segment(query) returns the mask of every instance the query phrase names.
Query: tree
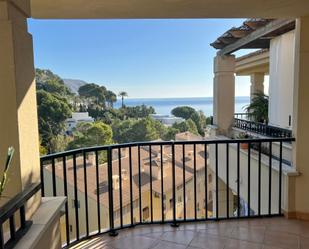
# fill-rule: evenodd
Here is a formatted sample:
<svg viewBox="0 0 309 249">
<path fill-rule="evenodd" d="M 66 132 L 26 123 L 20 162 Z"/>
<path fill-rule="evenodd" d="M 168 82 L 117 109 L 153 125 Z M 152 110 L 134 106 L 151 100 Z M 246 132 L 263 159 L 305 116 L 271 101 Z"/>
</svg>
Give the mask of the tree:
<svg viewBox="0 0 309 249">
<path fill-rule="evenodd" d="M 115 93 L 109 90 L 106 91 L 106 95 L 105 97 L 108 104 L 110 108 L 113 108 L 113 104 L 117 101 L 117 97 Z"/>
<path fill-rule="evenodd" d="M 260 123 L 268 122 L 268 111 L 269 97 L 262 92 L 259 92 L 255 94 L 250 104 L 245 108 L 246 111 L 252 119 L 256 122 L 262 122 Z"/>
<path fill-rule="evenodd" d="M 138 120 L 134 119 L 130 119 L 119 122 L 115 122 L 112 127 L 113 128 L 114 140 L 119 143 L 133 142 L 144 141 L 148 141 L 155 140 L 160 138 L 160 132 L 158 129 L 159 125 L 160 126 L 159 122 L 154 120 L 151 118 L 143 118 Z"/>
<path fill-rule="evenodd" d="M 181 107 L 177 107 L 172 110 L 172 113 L 174 116 L 183 118 L 188 121 L 189 120 L 193 121 L 195 123 L 195 127 L 193 127 L 191 125 L 191 129 L 195 131 L 195 128 L 197 129 L 199 135 L 204 136 L 205 134 L 204 128 L 206 127 L 206 123 L 207 119 L 203 112 L 201 111 L 197 111 L 191 107 L 187 106 L 179 106 Z"/>
<path fill-rule="evenodd" d="M 191 120 L 193 119 L 188 119 L 188 120 L 178 123 L 174 123 L 172 127 L 178 130 L 180 131 L 178 132 L 186 132 L 188 131 L 194 134 L 199 134 L 195 123 Z"/>
<path fill-rule="evenodd" d="M 166 141 L 175 140 L 176 134 L 180 133 L 180 130 L 176 128 L 172 127 L 168 127 L 165 132 L 161 138 Z"/>
<path fill-rule="evenodd" d="M 128 96 L 127 92 L 123 91 L 119 92 L 118 96 L 121 97 L 122 101 L 122 108 L 124 108 L 124 97 L 127 97 Z"/>
<path fill-rule="evenodd" d="M 105 105 L 106 97 L 105 97 L 107 90 L 104 86 L 100 86 L 94 83 L 90 83 L 84 85 L 79 88 L 78 92 L 80 96 L 86 98 L 88 101 L 90 105 L 97 106 L 105 108 Z"/>
<path fill-rule="evenodd" d="M 187 120 L 187 119 L 191 118 L 191 115 L 196 112 L 194 108 L 187 106 L 182 106 L 174 108 L 171 112 L 174 116 L 183 118 L 183 119 Z"/>
<path fill-rule="evenodd" d="M 43 90 L 37 91 L 37 96 L 39 128 L 39 132 L 41 136 L 42 140 L 42 145 L 47 148 L 51 152 L 55 152 L 53 149 L 52 140 L 56 137 L 64 132 L 65 124 L 65 120 L 71 116 L 71 111 L 70 107 L 65 98 L 62 98 L 56 95 L 54 95 Z"/>
<path fill-rule="evenodd" d="M 112 129 L 110 126 L 99 121 L 97 121 L 93 123 L 80 123 L 74 128 L 73 133 L 74 140 L 69 143 L 68 148 L 69 149 L 74 149 L 83 147 L 87 147 L 104 145 L 108 145 L 113 143 L 112 139 L 113 135 Z"/>
</svg>

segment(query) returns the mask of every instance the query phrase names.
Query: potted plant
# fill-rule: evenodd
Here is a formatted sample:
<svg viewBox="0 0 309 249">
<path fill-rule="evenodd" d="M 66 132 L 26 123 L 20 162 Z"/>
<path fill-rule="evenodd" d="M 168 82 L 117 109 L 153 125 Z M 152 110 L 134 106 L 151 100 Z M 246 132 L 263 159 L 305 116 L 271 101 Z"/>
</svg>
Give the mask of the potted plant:
<svg viewBox="0 0 309 249">
<path fill-rule="evenodd" d="M 249 134 L 245 132 L 242 132 L 238 134 L 237 139 L 248 139 L 252 137 L 249 135 Z M 240 143 L 241 150 L 242 149 L 247 150 L 249 145 L 248 143 Z"/>
<path fill-rule="evenodd" d="M 6 161 L 4 169 L 2 176 L 0 180 L 0 199 L 3 198 L 5 198 L 5 196 L 3 196 L 3 193 L 5 189 L 5 187 L 8 181 L 8 172 L 10 168 L 15 149 L 13 147 L 9 147 L 8 150 Z"/>
<path fill-rule="evenodd" d="M 245 110 L 252 121 L 262 123 L 268 123 L 268 111 L 269 97 L 262 92 L 257 92 L 259 93 L 255 93 L 253 98 L 252 98 L 251 102 L 247 107 L 246 105 Z"/>
</svg>

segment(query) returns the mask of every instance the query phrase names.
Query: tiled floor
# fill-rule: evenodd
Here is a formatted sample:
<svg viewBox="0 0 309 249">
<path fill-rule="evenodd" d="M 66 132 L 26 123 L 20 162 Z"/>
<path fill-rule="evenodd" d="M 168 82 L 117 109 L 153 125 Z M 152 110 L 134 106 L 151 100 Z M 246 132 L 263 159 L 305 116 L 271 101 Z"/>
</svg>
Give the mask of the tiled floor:
<svg viewBox="0 0 309 249">
<path fill-rule="evenodd" d="M 182 223 L 178 228 L 174 228 L 168 225 L 135 226 L 137 227 L 119 231 L 118 237 L 112 237 L 105 235 L 83 242 L 72 248 L 77 249 L 92 249 L 96 248 L 109 249 L 196 249 L 200 248 L 209 249 L 309 249 L 309 222 L 293 220 L 288 220 L 284 218 L 265 218 L 258 219 L 230 221 L 208 222 Z"/>
</svg>

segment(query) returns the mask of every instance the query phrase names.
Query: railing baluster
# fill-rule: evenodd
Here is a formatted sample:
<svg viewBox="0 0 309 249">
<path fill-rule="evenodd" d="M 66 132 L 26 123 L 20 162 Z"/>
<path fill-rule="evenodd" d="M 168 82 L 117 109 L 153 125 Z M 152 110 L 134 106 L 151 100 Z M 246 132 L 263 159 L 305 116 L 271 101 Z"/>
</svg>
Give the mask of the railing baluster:
<svg viewBox="0 0 309 249">
<path fill-rule="evenodd" d="M 73 154 L 73 168 L 74 186 L 74 202 L 75 214 L 76 232 L 76 240 L 79 240 L 79 222 L 78 199 L 77 179 L 77 171 L 76 158 L 76 154 Z"/>
<path fill-rule="evenodd" d="M 175 146 L 173 142 L 172 145 L 172 181 L 173 201 L 173 221 L 172 226 L 174 227 L 178 227 L 178 225 L 176 219 L 176 188 L 175 169 Z"/>
<path fill-rule="evenodd" d="M 3 230 L 3 226 L 0 222 L 0 249 L 4 249 L 4 245 Z"/>
<path fill-rule="evenodd" d="M 204 167 L 205 165 L 204 171 L 205 177 L 204 175 L 205 181 L 205 204 L 204 202 L 205 210 L 205 218 L 208 219 L 208 178 L 207 161 L 208 157 L 207 152 L 207 144 L 204 144 Z"/>
<path fill-rule="evenodd" d="M 160 155 L 161 167 L 161 173 L 160 171 L 161 175 L 161 217 L 163 223 L 164 221 L 164 184 L 163 180 L 164 181 L 163 162 L 163 147 L 161 143 L 160 148 L 160 153 L 161 151 Z"/>
<path fill-rule="evenodd" d="M 227 208 L 226 213 L 228 219 L 229 217 L 229 145 L 227 142 L 226 147 L 226 188 L 227 186 L 226 191 L 226 210 Z"/>
<path fill-rule="evenodd" d="M 25 207 L 24 205 L 20 207 L 20 217 L 21 229 L 24 229 L 26 226 L 26 222 L 25 211 Z"/>
<path fill-rule="evenodd" d="M 16 237 L 16 229 L 15 222 L 15 218 L 14 214 L 9 218 L 10 234 L 10 239 L 14 240 Z"/>
<path fill-rule="evenodd" d="M 272 183 L 272 142 L 269 142 L 269 201 L 268 205 L 269 203 L 268 212 L 270 216 L 271 214 L 271 201 L 272 193 L 271 195 Z"/>
<path fill-rule="evenodd" d="M 280 156 L 279 161 L 279 206 L 278 204 L 279 211 L 279 215 L 283 214 L 282 213 L 281 206 L 283 205 L 281 204 L 282 198 L 282 141 L 280 141 L 280 145 L 279 158 Z"/>
<path fill-rule="evenodd" d="M 97 205 L 97 209 L 98 227 L 98 233 L 102 232 L 101 231 L 101 218 L 100 205 L 100 193 L 99 170 L 99 160 L 98 151 L 95 151 L 95 158 L 96 176 L 96 187 Z"/>
<path fill-rule="evenodd" d="M 237 216 L 239 219 L 240 215 L 240 144 L 238 141 L 237 146 Z"/>
<path fill-rule="evenodd" d="M 150 208 L 151 206 L 150 210 L 151 212 L 150 211 L 151 217 L 151 223 L 153 223 L 153 198 L 152 183 L 153 179 L 152 178 L 152 148 L 150 144 L 149 149 L 149 165 L 150 169 L 149 167 L 150 177 Z"/>
<path fill-rule="evenodd" d="M 258 214 L 260 217 L 261 213 L 261 155 L 262 145 L 260 141 L 259 143 L 258 160 Z"/>
<path fill-rule="evenodd" d="M 118 166 L 119 182 L 119 197 L 120 213 L 120 223 L 121 229 L 123 226 L 123 216 L 122 199 L 122 163 L 121 148 L 118 148 Z"/>
<path fill-rule="evenodd" d="M 250 214 L 251 206 L 251 144 L 249 141 L 248 146 L 248 217 L 250 217 L 251 213 Z"/>
<path fill-rule="evenodd" d="M 193 153 L 194 157 L 193 160 L 194 158 L 193 164 L 194 162 L 194 167 L 193 171 L 194 170 L 193 174 L 194 180 L 194 217 L 196 221 L 197 217 L 197 196 L 196 191 L 197 187 L 196 178 L 196 144 L 194 144 L 193 147 Z"/>
<path fill-rule="evenodd" d="M 130 208 L 131 222 L 131 226 L 135 225 L 134 224 L 134 220 L 133 215 L 134 217 L 133 204 L 133 191 L 132 174 L 132 148 L 130 145 L 129 150 L 129 174 L 130 180 L 129 178 L 130 188 Z"/>
<path fill-rule="evenodd" d="M 112 149 L 110 146 L 107 151 L 108 164 L 107 167 L 108 165 L 107 171 L 108 169 L 108 180 L 109 206 L 109 216 L 110 230 L 109 232 L 110 236 L 116 236 L 118 235 L 114 228 L 114 210 L 113 191 L 113 182 L 112 178 L 113 174 L 112 163 Z"/>
<path fill-rule="evenodd" d="M 183 157 L 183 206 L 184 220 L 186 220 L 186 164 L 185 149 L 185 145 L 184 143 L 182 147 Z"/>
<path fill-rule="evenodd" d="M 142 223 L 142 202 L 141 187 L 142 189 L 141 180 L 141 160 L 140 149 L 140 145 L 138 145 L 138 170 L 139 186 L 139 213 L 140 223 Z"/>
<path fill-rule="evenodd" d="M 56 179 L 55 164 L 55 158 L 53 158 L 52 161 L 52 176 L 53 192 L 53 196 L 56 196 L 57 194 L 56 183 Z"/>
<path fill-rule="evenodd" d="M 87 153 L 83 152 L 83 161 L 84 177 L 84 183 L 85 199 L 85 210 L 86 226 L 86 236 L 89 236 L 89 221 L 88 204 L 88 194 L 87 177 L 87 169 L 86 154 Z"/>
<path fill-rule="evenodd" d="M 69 224 L 69 212 L 68 203 L 66 200 L 65 205 L 65 213 L 66 231 L 66 239 L 67 247 L 70 243 L 70 239 Z M 63 165 L 63 169 L 64 187 L 64 195 L 68 198 L 67 180 L 67 172 L 66 161 L 66 157 L 64 156 L 62 157 Z"/>
<path fill-rule="evenodd" d="M 43 198 L 45 195 L 44 180 L 44 160 L 42 159 L 40 159 L 40 170 L 41 186 L 41 194 Z"/>
<path fill-rule="evenodd" d="M 220 218 L 219 217 L 219 203 L 218 199 L 219 195 L 218 186 L 218 179 L 219 181 L 218 176 L 218 143 L 216 143 L 215 146 L 215 167 L 216 189 L 216 194 L 215 192 L 216 196 L 216 219 Z"/>
</svg>

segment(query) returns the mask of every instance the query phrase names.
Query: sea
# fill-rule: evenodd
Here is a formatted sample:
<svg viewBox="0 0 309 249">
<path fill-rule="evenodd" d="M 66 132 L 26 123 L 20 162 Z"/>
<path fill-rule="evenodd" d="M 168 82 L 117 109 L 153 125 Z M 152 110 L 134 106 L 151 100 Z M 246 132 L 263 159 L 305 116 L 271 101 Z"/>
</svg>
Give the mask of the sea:
<svg viewBox="0 0 309 249">
<path fill-rule="evenodd" d="M 180 106 L 189 106 L 193 108 L 198 111 L 203 111 L 206 116 L 213 116 L 213 97 L 191 97 L 189 98 L 124 98 L 124 104 L 129 107 L 140 105 L 152 106 L 157 114 L 161 114 L 170 115 L 173 108 Z M 245 112 L 244 107 L 248 105 L 250 101 L 250 97 L 245 96 L 235 97 L 235 112 L 237 113 Z M 118 99 L 114 106 L 116 108 L 121 108 L 121 99 Z"/>
</svg>

